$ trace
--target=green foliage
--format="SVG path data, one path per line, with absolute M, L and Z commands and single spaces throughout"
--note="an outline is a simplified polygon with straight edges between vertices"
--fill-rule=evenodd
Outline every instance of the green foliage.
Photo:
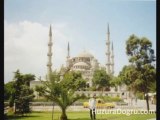
M 94 74 L 93 75 L 93 81 L 92 79 L 93 83 L 93 86 L 95 86 L 102 89 L 109 87 L 110 85 L 111 76 L 107 74 L 105 70 L 101 69 L 103 70 L 95 70 Z
M 112 76 L 111 75 L 110 86 L 114 87 L 118 87 L 117 86 L 122 84 L 122 82 L 120 78 L 118 77 Z
M 47 88 L 44 86 L 40 86 L 36 85 L 35 87 L 35 91 L 38 92 L 38 96 L 40 97 L 43 96 L 44 92 L 44 90 Z
M 29 85 L 30 81 L 34 80 L 35 78 L 35 76 L 30 74 L 28 74 L 22 75 L 19 71 L 18 69 L 15 73 L 14 81 L 14 85 L 13 86 L 15 90 L 14 95 L 15 109 L 15 113 L 17 114 L 21 114 L 23 115 L 25 113 L 29 113 L 31 111 L 29 106 L 29 102 L 32 101 L 32 100 L 34 97 L 32 88 L 31 90 Z
M 4 100 L 9 101 L 9 106 L 12 107 L 13 107 L 14 103 L 14 98 L 15 90 L 14 86 L 15 82 L 13 81 L 11 81 L 7 83 L 4 85 Z
M 156 81 L 155 81 L 149 85 L 149 88 L 151 92 L 156 92 Z
M 74 91 L 79 90 L 84 90 L 84 89 L 86 86 L 86 82 L 83 78 L 82 80 L 82 76 L 80 72 L 70 72 L 64 75 L 64 79 L 62 83 L 63 85 L 61 86 L 66 87 L 67 90 L 70 90 Z
M 145 94 L 149 94 L 147 93 L 151 91 L 151 88 L 154 88 L 155 83 L 156 79 L 156 72 L 155 68 L 153 64 L 155 60 L 154 51 L 151 47 L 152 47 L 152 43 L 148 39 L 144 37 L 142 38 L 138 38 L 137 36 L 133 35 L 132 34 L 126 42 L 126 52 L 129 57 L 129 62 L 133 64 L 130 66 L 125 66 L 120 74 L 120 76 L 122 80 L 126 84 L 127 84 L 129 88 L 130 88 L 136 92 L 141 92 Z M 147 107 L 149 111 L 148 95 L 146 96 L 147 106 Z
M 140 92 L 137 92 L 136 94 L 137 98 L 143 100 L 144 98 L 144 94 Z
M 136 89 L 134 89 L 134 83 L 137 78 L 138 74 L 139 74 L 138 71 L 137 72 L 135 66 L 131 65 L 127 65 L 129 66 L 124 66 L 122 70 L 121 72 L 120 70 L 119 77 L 121 79 L 121 83 L 126 84 L 127 85 L 129 90 L 134 91 L 136 91 Z
M 45 98 L 40 98 L 38 99 L 34 99 L 31 101 L 36 102 L 50 102 L 52 101 Z M 43 95 L 42 94 L 42 96 L 43 96 Z
M 141 68 L 142 67 L 146 64 L 151 63 L 155 61 L 154 51 L 155 50 L 151 49 L 152 45 L 151 41 L 150 41 L 146 38 L 145 37 L 141 38 L 136 37 L 138 36 L 133 35 L 132 34 L 126 42 L 126 51 L 127 55 L 131 58 L 129 58 L 129 62 L 130 62 L 136 65 L 137 68 Z
M 44 85 L 44 87 L 43 89 L 39 89 L 39 92 L 43 93 L 44 96 L 48 99 L 52 100 L 54 102 L 61 108 L 62 112 L 60 120 L 67 120 L 66 109 L 75 102 L 80 99 L 84 98 L 86 96 L 77 94 L 74 93 L 79 90 L 83 90 L 86 86 L 86 81 L 82 79 L 81 73 L 77 72 L 71 72 L 67 71 L 62 77 L 59 73 L 53 72 L 50 76 L 50 80 L 46 81 L 42 81 Z
M 87 89 L 89 91 L 96 91 L 96 89 L 97 91 L 96 86 L 92 86 Z
M 124 101 L 119 97 L 117 97 L 105 96 L 100 97 L 106 102 L 119 102 Z
M 9 99 L 11 95 L 14 90 L 13 86 L 14 82 L 15 81 L 11 81 L 7 83 L 4 85 L 4 100 L 9 100 Z

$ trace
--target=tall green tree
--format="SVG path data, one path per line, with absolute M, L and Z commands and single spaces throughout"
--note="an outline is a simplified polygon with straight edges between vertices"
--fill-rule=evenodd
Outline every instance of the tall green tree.
M 9 106 L 12 107 L 13 107 L 14 103 L 14 95 L 15 91 L 14 84 L 16 82 L 13 81 L 11 81 L 7 83 L 4 85 L 4 99 L 5 101 L 9 101 Z
M 97 88 L 102 90 L 103 93 L 104 89 L 108 89 L 107 88 L 109 89 L 110 85 L 111 76 L 107 74 L 105 70 L 103 69 L 99 70 L 95 70 L 94 74 L 93 75 L 93 80 L 92 80 L 93 82 L 93 86 L 96 86 Z
M 122 68 L 122 72 L 121 70 L 118 77 L 120 78 L 121 82 L 121 84 L 125 84 L 129 87 L 127 88 L 133 92 L 135 91 L 134 88 L 134 82 L 136 81 L 137 77 L 139 74 L 139 73 L 136 69 L 134 65 L 127 65 L 129 66 L 125 66 Z
M 127 65 L 129 66 L 124 66 L 120 72 L 118 76 L 120 80 L 122 86 L 122 84 L 123 84 L 127 85 L 127 89 L 128 89 L 130 94 L 129 94 L 130 96 L 132 92 L 134 95 L 135 95 L 137 91 L 136 87 L 135 86 L 135 82 L 136 84 L 137 77 L 139 74 L 139 73 L 136 69 L 134 65 Z
M 14 95 L 15 110 L 15 114 L 19 114 L 23 115 L 25 113 L 29 113 L 31 111 L 30 108 L 29 103 L 34 97 L 33 91 L 32 88 L 31 90 L 29 85 L 30 81 L 31 81 L 35 79 L 35 76 L 31 74 L 24 74 L 24 75 L 19 72 L 19 71 L 18 69 L 15 73 L 14 81 L 14 85 L 13 86 L 15 90 Z
M 149 87 L 151 91 L 152 92 L 156 92 L 156 81 L 152 83 L 151 83 Z
M 149 111 L 149 104 L 148 99 L 149 101 L 148 92 L 150 91 L 150 87 L 149 86 L 156 81 L 156 71 L 154 66 L 155 58 L 154 51 L 152 48 L 152 44 L 150 40 L 144 37 L 140 38 L 132 34 L 126 42 L 126 52 L 129 57 L 129 61 L 135 68 L 135 70 L 132 70 L 131 75 L 131 84 L 134 88 L 136 90 L 144 93 L 146 100 L 147 108 Z
M 115 87 L 115 91 L 119 90 L 118 89 L 118 86 L 123 84 L 123 80 L 122 82 L 120 78 L 115 76 L 111 76 L 110 85 L 111 87 Z
M 38 100 L 40 98 L 38 97 L 43 97 L 44 91 L 43 92 L 41 91 L 45 89 L 45 87 L 44 86 L 36 85 L 34 89 L 37 93 Z
M 78 100 L 85 97 L 82 93 L 82 95 L 76 94 L 76 91 L 81 90 L 83 90 L 86 86 L 86 81 L 83 79 L 82 78 L 81 73 L 77 72 L 71 72 L 67 71 L 62 77 L 59 73 L 53 72 L 50 76 L 50 80 L 46 81 L 42 81 L 42 82 L 44 85 L 40 91 L 38 92 L 42 92 L 44 96 L 48 99 L 52 100 L 54 102 L 61 108 L 62 113 L 60 118 L 61 120 L 65 120 L 69 119 L 67 117 L 66 111 L 68 107 Z

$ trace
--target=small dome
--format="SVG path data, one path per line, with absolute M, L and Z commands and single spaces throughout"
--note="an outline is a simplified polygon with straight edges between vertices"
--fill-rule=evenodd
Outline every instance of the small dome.
M 77 62 L 79 63 L 75 63 L 74 66 L 87 66 L 88 68 L 88 64 L 83 62 Z
M 84 57 L 93 58 L 94 56 L 88 52 L 86 51 L 81 52 L 83 53 L 78 54 L 77 58 L 78 57 Z

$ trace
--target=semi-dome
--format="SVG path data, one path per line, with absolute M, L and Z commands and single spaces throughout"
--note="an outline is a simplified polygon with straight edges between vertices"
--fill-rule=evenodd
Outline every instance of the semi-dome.
M 84 57 L 93 58 L 94 56 L 90 53 L 86 51 L 81 52 L 80 55 L 79 53 L 77 57 Z

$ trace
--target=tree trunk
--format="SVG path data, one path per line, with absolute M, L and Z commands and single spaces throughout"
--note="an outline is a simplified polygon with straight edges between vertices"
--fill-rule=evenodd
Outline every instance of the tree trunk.
M 149 101 L 148 92 L 146 95 L 146 99 L 147 109 L 149 113 Z
M 67 117 L 66 113 L 66 109 L 62 109 L 62 113 L 60 119 L 61 120 L 68 120 Z

